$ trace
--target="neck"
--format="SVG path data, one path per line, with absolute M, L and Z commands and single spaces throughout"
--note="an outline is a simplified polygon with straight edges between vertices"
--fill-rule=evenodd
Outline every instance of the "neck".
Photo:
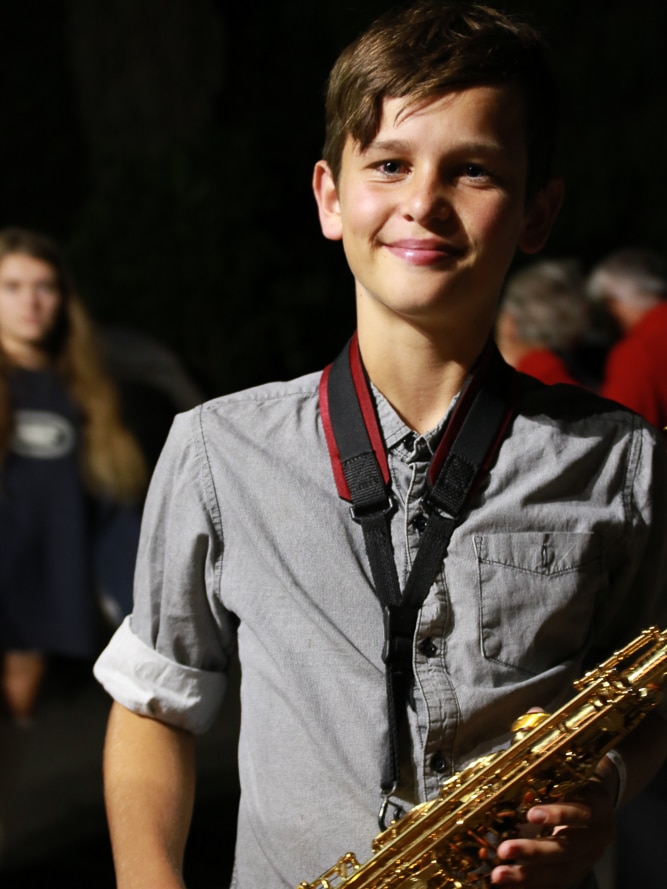
M 542 349 L 542 346 L 538 346 L 526 344 L 521 341 L 517 341 L 497 340 L 497 344 L 500 352 L 505 361 L 515 368 L 525 356 L 537 349 Z
M 485 345 L 488 335 L 484 329 L 479 337 L 470 338 L 465 342 L 451 333 L 435 335 L 401 321 L 391 330 L 383 330 L 380 336 L 376 326 L 366 325 L 360 315 L 358 330 L 360 352 L 370 379 L 391 404 L 407 425 L 420 434 L 427 432 L 441 420 Z
M 645 316 L 659 305 L 661 300 L 652 295 L 648 295 L 633 301 L 629 301 L 624 304 L 622 308 L 622 312 L 619 312 L 618 319 L 622 328 L 625 333 L 629 332 L 641 322 Z
M 36 370 L 46 368 L 52 363 L 48 352 L 31 344 L 17 343 L 13 341 L 0 340 L 0 347 L 6 358 L 9 364 L 19 367 L 31 370 Z

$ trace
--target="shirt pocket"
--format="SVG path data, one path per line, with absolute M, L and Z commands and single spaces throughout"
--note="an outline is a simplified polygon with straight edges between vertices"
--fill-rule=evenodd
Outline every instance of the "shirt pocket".
M 573 658 L 585 644 L 602 578 L 598 539 L 591 533 L 557 532 L 501 533 L 474 537 L 479 579 L 481 648 L 485 658 L 534 675 Z

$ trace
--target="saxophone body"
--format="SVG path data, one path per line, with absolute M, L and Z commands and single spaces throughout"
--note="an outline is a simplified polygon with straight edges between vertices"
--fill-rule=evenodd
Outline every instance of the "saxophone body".
M 374 839 L 372 858 L 362 864 L 349 852 L 313 883 L 302 882 L 296 889 L 488 889 L 494 850 L 503 839 L 517 835 L 518 826 L 530 806 L 559 800 L 577 791 L 594 773 L 597 764 L 604 754 L 632 731 L 661 699 L 661 687 L 667 678 L 667 631 L 650 628 L 574 684 L 575 697 L 553 714 L 528 713 L 513 723 L 514 739 L 507 749 L 475 759 L 462 770 L 441 783 L 439 796 L 413 808 Z

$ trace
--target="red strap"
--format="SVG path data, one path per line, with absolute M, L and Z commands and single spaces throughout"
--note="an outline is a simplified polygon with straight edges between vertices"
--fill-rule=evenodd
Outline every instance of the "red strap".
M 368 436 L 385 484 L 389 484 L 390 476 L 388 461 L 381 432 L 359 350 L 357 333 L 355 332 L 349 343 L 349 364 L 354 386 Z M 319 388 L 319 403 L 326 440 L 337 490 L 340 497 L 350 502 L 352 498 L 345 476 L 334 434 L 330 415 L 328 389 L 328 381 L 332 365 L 330 364 L 322 373 Z
M 323 370 L 319 386 L 319 405 L 331 464 L 339 497 L 348 501 L 352 499 L 350 491 L 344 474 L 339 452 L 337 446 L 330 417 L 328 394 L 328 378 L 332 366 L 331 364 Z
M 357 332 L 352 337 L 350 348 L 350 365 L 355 388 L 369 438 L 385 484 L 389 484 L 390 478 L 389 467 L 384 444 L 384 440 L 379 425 L 368 383 L 363 367 L 359 349 Z
M 453 410 L 439 444 L 436 449 L 429 468 L 429 481 L 434 484 L 439 475 L 447 455 L 458 434 L 477 393 L 481 387 L 493 354 L 493 349 L 491 341 L 488 342 L 477 363 L 478 372 L 471 375 Z

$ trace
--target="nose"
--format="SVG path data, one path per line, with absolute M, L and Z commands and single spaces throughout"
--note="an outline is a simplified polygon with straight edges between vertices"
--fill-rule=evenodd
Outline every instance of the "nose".
M 405 218 L 422 224 L 430 221 L 447 219 L 451 212 L 451 205 L 445 184 L 436 171 L 425 171 L 418 174 L 414 173 L 407 184 L 402 211 Z
M 41 304 L 41 295 L 38 287 L 31 285 L 25 287 L 23 298 L 26 305 L 33 309 L 33 310 Z

